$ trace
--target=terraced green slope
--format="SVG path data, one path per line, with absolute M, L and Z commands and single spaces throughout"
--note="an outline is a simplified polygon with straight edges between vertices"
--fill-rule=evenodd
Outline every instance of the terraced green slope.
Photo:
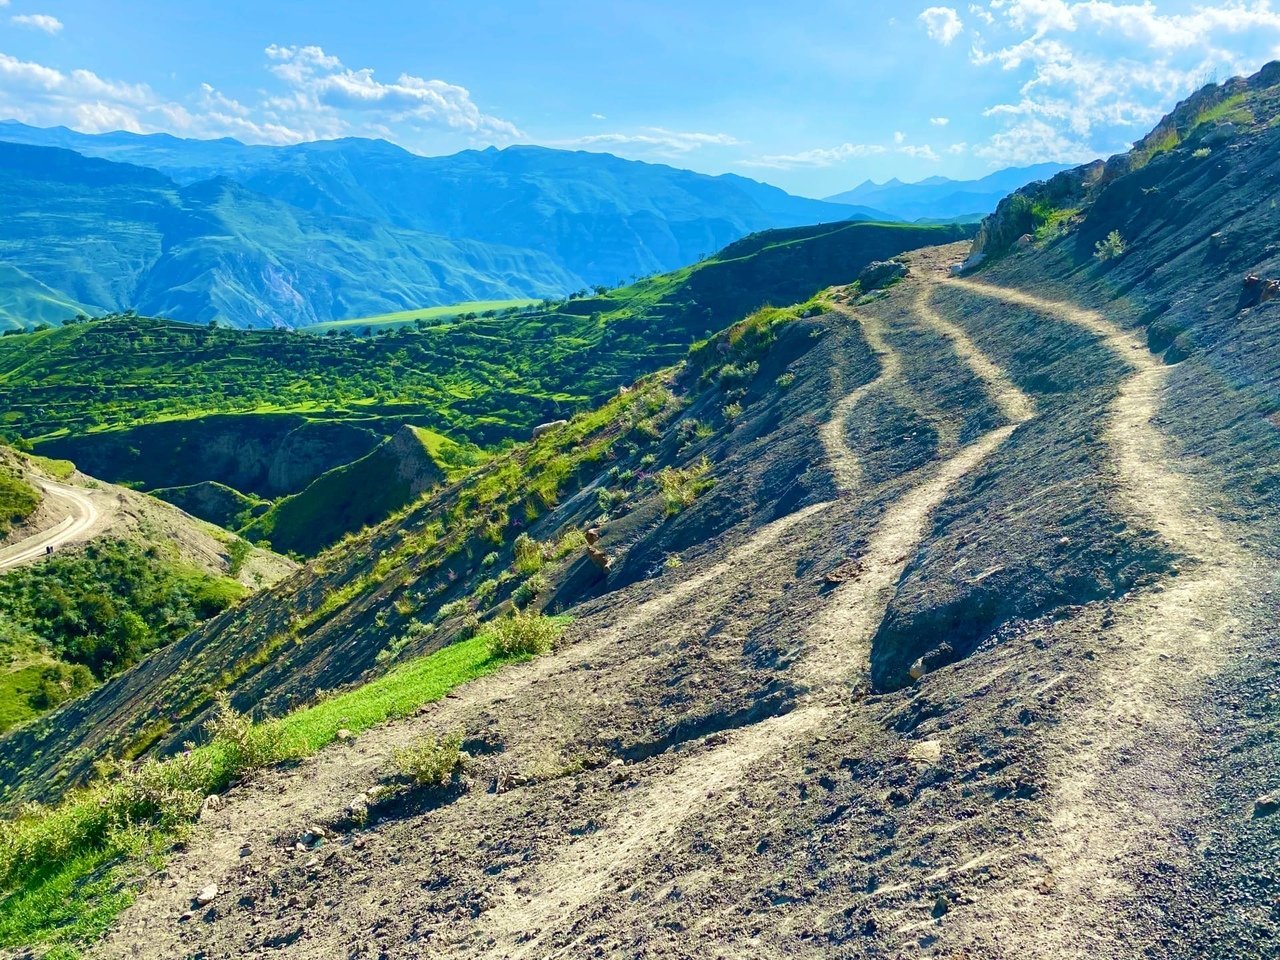
M 404 423 L 430 428 L 458 440 L 488 446 L 526 437 L 533 426 L 600 402 L 638 377 L 678 360 L 691 344 L 763 305 L 795 303 L 832 284 L 852 281 L 867 262 L 966 236 L 969 228 L 842 223 L 755 234 L 690 267 L 595 296 L 512 316 L 479 317 L 421 331 L 405 328 L 379 338 L 315 337 L 280 331 L 214 330 L 128 316 L 0 340 L 0 431 L 38 440 L 42 450 L 66 457 L 105 479 L 168 487 L 211 480 L 268 497 L 298 491 L 323 471 L 361 456 Z M 236 473 L 264 431 L 274 436 L 284 427 L 271 419 L 287 415 L 291 431 L 304 422 L 343 421 L 347 428 L 370 431 L 374 441 L 345 459 L 318 459 L 311 471 L 294 469 L 289 484 L 270 483 L 270 465 L 247 480 Z M 196 450 L 212 446 L 228 454 L 214 463 Z M 204 463 L 202 475 L 191 474 L 193 459 Z M 218 415 L 217 424 L 190 420 Z

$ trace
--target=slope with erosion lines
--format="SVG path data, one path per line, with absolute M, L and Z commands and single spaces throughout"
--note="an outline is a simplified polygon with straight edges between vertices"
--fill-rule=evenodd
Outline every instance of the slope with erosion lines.
M 261 790 L 232 793 L 225 812 L 219 812 L 183 864 L 183 872 L 196 871 L 199 876 L 225 876 L 240 864 L 241 848 L 272 844 L 300 818 L 310 821 L 340 817 L 335 804 L 347 796 L 352 784 L 372 781 L 397 751 L 421 736 L 424 728 L 447 728 L 488 705 L 499 705 L 547 680 L 566 679 L 591 668 L 591 661 L 625 641 L 636 628 L 657 623 L 678 611 L 683 622 L 696 626 L 707 605 L 726 606 L 736 591 L 762 581 L 760 565 L 784 568 L 793 558 L 797 543 L 788 543 L 788 534 L 816 521 L 835 504 L 829 500 L 806 506 L 756 529 L 745 541 L 692 575 L 682 576 L 673 587 L 623 609 L 627 612 L 555 654 L 470 683 L 463 698 L 452 699 L 429 711 L 427 723 L 411 721 L 385 725 L 361 736 L 357 750 L 329 749 L 306 763 L 304 771 L 279 777 L 291 790 L 288 804 L 264 804 Z M 119 937 L 107 941 L 103 956 L 130 956 L 153 949 L 160 956 L 173 931 L 163 925 L 134 922 L 133 917 L 175 916 L 182 912 L 191 892 L 183 886 L 151 888 L 122 919 Z M 839 476 L 847 474 L 857 455 L 841 444 L 842 431 L 826 431 L 832 438 L 830 470 Z M 648 814 L 635 821 L 634 839 L 648 832 L 646 825 L 657 826 L 657 818 L 671 815 L 672 805 L 649 805 Z M 883 364 L 879 375 L 848 395 L 858 399 L 882 384 L 897 366 L 891 359 Z M 578 891 L 595 889 L 586 877 L 577 879 Z M 800 710 L 792 715 L 808 726 L 812 714 Z M 835 405 L 845 415 L 851 404 L 847 396 Z M 881 345 L 882 360 L 893 356 L 889 348 Z M 761 750 L 772 748 L 773 739 L 763 738 Z M 254 810 L 248 817 L 241 806 Z
M 620 875 L 669 842 L 678 824 L 701 814 L 705 801 L 736 785 L 756 763 L 811 739 L 839 708 L 850 686 L 865 686 L 871 640 L 909 557 L 925 533 L 930 513 L 958 480 L 971 472 L 1035 412 L 1030 400 L 971 345 L 957 354 L 994 387 L 995 398 L 1013 422 L 990 432 L 940 464 L 887 509 L 856 562 L 859 568 L 855 578 L 836 589 L 817 618 L 804 631 L 801 652 L 791 671 L 795 681 L 808 691 L 791 711 L 729 734 L 726 744 L 699 754 L 642 789 L 615 816 L 615 823 L 578 842 L 506 894 L 483 917 L 482 941 L 491 949 L 493 935 L 517 948 L 504 947 L 504 956 L 523 957 L 546 951 L 538 935 L 566 928 L 583 905 L 603 895 Z M 820 434 L 838 482 L 848 483 L 847 459 L 856 459 L 856 452 L 839 448 L 833 439 L 842 435 L 843 420 L 866 393 L 901 375 L 901 361 L 885 340 L 876 319 L 862 327 L 882 364 L 882 376 L 839 401 Z M 557 950 L 571 953 L 583 944 L 557 942 Z
M 619 823 L 634 863 L 703 800 L 692 787 L 703 773 L 727 787 L 740 780 L 756 759 L 774 753 L 815 730 L 841 698 L 849 673 L 860 674 L 857 640 L 846 631 L 860 629 L 868 637 L 915 540 L 922 534 L 931 506 L 961 476 L 1007 437 L 1013 425 L 991 431 L 933 471 L 928 469 L 906 479 L 910 491 L 900 502 L 888 504 L 861 558 L 864 574 L 819 603 L 827 611 L 800 641 L 794 665 L 781 677 L 797 686 L 797 694 L 759 704 L 763 710 L 722 720 L 723 746 L 708 740 L 709 754 L 677 766 L 669 777 L 655 764 L 650 782 L 642 751 L 628 768 L 641 794 L 624 806 L 641 817 L 630 826 L 627 817 L 610 810 L 609 821 Z M 512 672 L 508 677 L 482 680 L 459 699 L 429 713 L 430 728 L 441 729 L 490 702 L 495 704 L 494 720 L 481 720 L 478 728 L 489 730 L 487 737 L 511 740 L 524 753 L 561 734 L 559 700 L 543 686 L 571 683 L 578 707 L 608 700 L 613 713 L 631 706 L 613 699 L 600 674 L 605 664 L 610 664 L 610 679 L 631 688 L 653 684 L 652 673 L 636 676 L 636 664 L 651 663 L 663 651 L 640 647 L 661 623 L 648 624 L 649 634 L 635 635 L 646 628 L 643 619 L 668 615 L 661 647 L 672 646 L 681 658 L 711 666 L 686 634 L 699 634 L 731 656 L 737 630 L 749 630 L 757 594 L 787 587 L 786 579 L 779 580 L 837 520 L 829 515 L 836 506 L 857 514 L 872 504 L 864 500 L 862 505 L 816 504 L 758 531 L 740 548 L 658 600 L 628 611 L 629 616 L 603 630 L 607 644 L 587 640 L 550 659 Z M 569 913 L 556 899 L 588 902 L 627 862 L 606 866 L 617 834 L 610 828 L 575 841 L 566 839 L 564 859 L 553 858 L 547 865 L 556 895 L 524 910 L 519 895 L 499 899 L 479 931 L 458 929 L 456 933 L 477 939 L 457 947 L 467 951 L 506 926 L 516 936 L 536 921 L 553 927 Z M 162 902 L 127 916 L 121 933 L 136 939 L 144 924 L 129 917 L 173 916 L 180 895 L 159 890 Z M 493 804 L 509 804 L 502 796 L 475 794 L 463 799 L 455 812 L 468 818 L 494 816 Z M 291 803 L 306 804 L 283 812 L 284 822 L 291 824 L 334 802 L 290 790 Z M 195 940 L 231 942 L 239 936 L 235 915 L 215 930 L 189 932 Z M 542 702 L 541 727 L 529 725 L 508 698 L 520 693 L 522 709 L 532 695 Z M 369 733 L 356 749 L 371 751 L 363 775 L 367 776 L 386 752 Z M 218 875 L 219 863 L 197 862 L 181 890 L 205 877 Z M 261 793 L 248 794 L 244 803 L 274 805 L 267 797 L 276 791 L 267 783 Z M 214 821 L 215 834 L 247 819 L 241 814 Z M 236 850 L 228 840 L 220 868 L 236 867 Z M 341 933 L 329 930 L 321 936 L 331 950 L 340 949 Z M 506 728 L 537 733 L 534 745 Z M 730 571 L 735 575 L 717 584 L 709 577 Z M 337 752 L 331 761 L 339 770 L 347 761 Z M 237 869 L 227 882 L 246 883 Z M 305 770 L 297 786 L 314 778 Z M 313 940 L 306 949 L 323 949 Z M 587 696 L 583 689 L 603 687 Z M 541 885 L 536 873 L 527 880 Z M 358 776 L 336 782 L 359 782 Z M 593 851 L 606 854 L 602 862 Z M 730 604 L 721 614 L 715 608 Z
M 1192 855 L 1178 831 L 1208 786 L 1194 759 L 1211 752 L 1189 714 L 1188 699 L 1242 647 L 1240 610 L 1257 586 L 1261 565 L 1200 505 L 1203 501 L 1185 477 L 1169 464 L 1160 433 L 1152 426 L 1169 368 L 1148 352 L 1144 343 L 1092 311 L 984 283 L 951 281 L 973 293 L 1023 306 L 1094 333 L 1132 369 L 1114 402 L 1104 438 L 1115 459 L 1117 495 L 1137 519 L 1154 527 L 1189 563 L 1169 587 L 1137 595 L 1119 608 L 1112 630 L 1124 635 L 1125 656 L 1103 663 L 1100 700 L 1065 721 L 1055 734 L 1050 823 L 1035 844 L 1041 870 L 1002 902 L 984 905 L 968 917 L 968 935 L 987 946 L 1016 935 L 1023 955 L 1048 958 L 1078 955 L 1079 950 L 1106 957 L 1130 956 L 1129 919 L 1115 912 L 1117 902 L 1134 895 L 1135 867 L 1155 849 L 1187 858 Z M 1057 888 L 1057 909 L 1045 910 L 1036 887 L 1048 875 Z

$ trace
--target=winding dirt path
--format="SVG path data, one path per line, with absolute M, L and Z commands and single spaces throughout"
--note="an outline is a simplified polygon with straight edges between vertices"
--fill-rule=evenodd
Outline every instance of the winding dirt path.
M 997 400 L 1013 422 L 988 433 L 940 464 L 928 477 L 890 506 L 870 537 L 857 577 L 839 586 L 804 634 L 804 653 L 792 671 L 810 690 L 791 711 L 728 734 L 719 745 L 698 752 L 672 770 L 658 774 L 618 808 L 611 824 L 569 846 L 522 880 L 521 891 L 508 891 L 482 916 L 480 942 L 498 941 L 502 957 L 573 955 L 576 941 L 549 955 L 542 935 L 571 926 L 575 914 L 608 891 L 621 875 L 669 843 L 683 823 L 705 811 L 710 800 L 741 782 L 754 765 L 802 745 L 821 729 L 848 694 L 849 684 L 868 676 L 871 642 L 906 567 L 927 532 L 929 518 L 953 487 L 1001 446 L 1034 409 L 1029 399 L 959 331 L 952 329 L 953 341 L 963 338 L 966 348 L 955 351 L 992 389 Z M 843 439 L 843 419 L 878 380 L 854 392 L 833 410 L 833 417 L 821 431 L 824 445 Z M 886 360 L 881 377 L 900 374 L 901 364 L 877 324 L 864 324 L 869 343 Z
M 46 555 L 49 547 L 57 548 L 81 537 L 97 525 L 100 513 L 87 495 L 74 488 L 39 479 L 38 484 L 50 498 L 64 503 L 68 510 L 68 516 L 53 527 L 15 544 L 0 550 L 0 571 L 10 569 L 38 559 Z
M 868 316 L 860 317 L 847 308 L 836 305 L 834 312 L 859 325 L 865 340 L 880 364 L 880 372 L 877 377 L 847 394 L 835 404 L 827 421 L 818 428 L 818 435 L 839 496 L 846 497 L 853 493 L 864 480 L 860 459 L 850 447 L 846 438 L 848 420 L 853 411 L 869 393 L 901 378 L 902 364 L 898 353 L 885 341 L 883 327 L 877 319 Z
M 1017 943 L 1019 955 L 1034 958 L 1134 956 L 1126 941 L 1129 924 L 1116 905 L 1133 894 L 1134 866 L 1154 856 L 1167 860 L 1188 845 L 1178 833 L 1208 786 L 1192 760 L 1210 751 L 1189 713 L 1202 681 L 1217 671 L 1237 642 L 1238 612 L 1259 564 L 1201 504 L 1191 481 L 1171 466 L 1161 434 L 1153 425 L 1169 369 L 1139 339 L 1091 310 L 969 280 L 950 280 L 950 284 L 974 294 L 1018 305 L 1091 331 L 1132 369 L 1113 402 L 1104 437 L 1116 464 L 1116 496 L 1133 518 L 1159 532 L 1189 563 L 1176 579 L 1118 605 L 1110 635 L 1121 640 L 1121 653 L 1099 660 L 1097 680 L 1101 696 L 1077 715 L 1065 717 L 1049 746 L 1052 777 L 1049 826 L 1032 846 L 1044 873 L 969 914 L 970 935 L 983 943 Z M 1055 891 L 1051 905 L 1032 888 L 1048 875 Z
M 274 788 L 295 798 L 286 804 L 263 804 L 252 794 L 228 794 L 226 806 L 212 813 L 191 845 L 186 867 L 198 887 L 234 870 L 244 845 L 264 846 L 300 824 L 335 816 L 356 785 L 375 782 L 395 751 L 419 739 L 425 731 L 457 726 L 475 708 L 514 697 L 537 682 L 581 668 L 640 625 L 656 620 L 689 600 L 706 603 L 708 587 L 717 583 L 716 597 L 730 598 L 739 586 L 757 578 L 763 558 L 769 558 L 790 531 L 811 522 L 838 502 L 827 501 L 804 508 L 759 528 L 749 539 L 703 570 L 674 582 L 663 594 L 633 606 L 625 616 L 561 651 L 471 682 L 464 697 L 450 698 L 431 706 L 421 718 L 388 723 L 361 734 L 354 748 L 330 747 L 293 770 L 266 774 Z M 812 711 L 776 718 L 752 729 L 751 737 L 760 736 L 758 746 L 739 744 L 739 749 L 707 758 L 693 779 L 662 782 L 650 806 L 624 818 L 626 832 L 614 840 L 636 855 L 665 830 L 676 827 L 672 812 L 693 807 L 709 783 L 737 781 L 752 762 L 795 735 L 791 725 L 816 723 L 820 718 Z M 862 480 L 856 454 L 845 440 L 844 421 L 863 397 L 899 374 L 901 362 L 876 329 L 863 329 L 882 366 L 877 376 L 837 402 L 831 420 L 819 428 L 822 445 L 842 497 Z M 164 944 L 164 926 L 139 932 L 133 916 L 179 915 L 195 893 L 186 883 L 171 887 L 152 887 L 126 912 L 97 953 L 101 956 L 153 955 Z M 563 913 L 601 893 L 613 871 L 599 868 L 599 856 L 585 856 L 585 842 L 575 845 L 574 860 L 549 869 L 548 884 L 564 894 Z M 517 910 L 492 916 L 501 927 L 506 915 L 514 925 L 504 930 L 510 940 L 521 936 Z M 241 805 L 254 811 L 252 817 L 244 816 Z M 605 850 L 605 862 L 618 855 Z

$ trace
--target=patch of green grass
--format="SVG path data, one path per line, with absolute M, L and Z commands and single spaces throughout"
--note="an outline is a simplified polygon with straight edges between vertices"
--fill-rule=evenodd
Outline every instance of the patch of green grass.
M 536 305 L 539 301 L 532 299 L 511 299 L 507 300 L 474 301 L 344 320 L 328 321 L 299 328 L 305 333 L 323 334 L 332 331 L 344 331 L 349 330 L 361 333 L 367 328 L 373 333 L 421 323 L 438 323 L 469 315 L 477 316 L 523 309 Z
M 394 668 L 379 679 L 274 720 L 255 725 L 227 708 L 211 726 L 212 738 L 206 745 L 165 761 L 147 761 L 135 768 L 118 768 L 99 781 L 66 796 L 56 807 L 29 806 L 15 819 L 0 826 L 0 946 L 75 944 L 97 937 L 133 898 L 140 860 L 185 837 L 204 797 L 224 790 L 232 780 L 262 766 L 309 755 L 335 740 L 341 728 L 357 733 L 391 719 L 402 717 L 469 681 L 531 656 L 532 652 L 495 653 L 493 635 L 482 634 Z M 554 620 L 554 630 L 562 629 L 563 619 Z
M 1243 125 L 1252 124 L 1255 118 L 1252 112 L 1245 104 L 1245 95 L 1241 93 L 1227 98 L 1218 103 L 1199 112 L 1192 124 L 1193 130 L 1203 125 L 1221 122 L 1230 122 Z
M 63 459 L 56 459 L 27 453 L 27 458 L 34 466 L 55 479 L 63 481 L 67 480 L 74 474 L 76 467 L 72 461 Z

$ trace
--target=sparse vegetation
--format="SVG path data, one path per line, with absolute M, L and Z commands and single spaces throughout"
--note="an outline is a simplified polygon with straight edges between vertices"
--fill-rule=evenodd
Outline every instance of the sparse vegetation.
M 708 457 L 704 456 L 687 468 L 666 467 L 656 475 L 657 485 L 664 498 L 667 514 L 675 514 L 692 505 L 700 495 L 714 485 L 714 479 L 710 476 L 711 466 Z
M 1096 243 L 1094 257 L 1100 262 L 1106 262 L 1118 258 L 1126 252 L 1127 246 L 1122 236 L 1118 230 L 1112 230 L 1105 239 Z
M 400 666 L 377 680 L 275 720 L 254 724 L 221 699 L 207 744 L 164 761 L 148 760 L 135 767 L 105 764 L 94 784 L 67 795 L 57 806 L 27 805 L 16 818 L 0 825 L 0 945 L 83 943 L 99 935 L 133 898 L 140 863 L 185 836 L 204 799 L 260 766 L 309 755 L 336 739 L 339 728 L 357 733 L 390 719 L 404 716 L 461 684 L 527 655 L 496 655 L 489 637 L 482 634 Z M 558 636 L 564 620 L 542 617 L 552 623 L 535 626 L 540 636 Z
M 396 750 L 393 756 L 398 774 L 415 786 L 433 788 L 446 787 L 462 767 L 462 755 L 461 748 L 463 737 L 461 731 L 457 731 L 440 738 L 429 734 L 412 746 Z

